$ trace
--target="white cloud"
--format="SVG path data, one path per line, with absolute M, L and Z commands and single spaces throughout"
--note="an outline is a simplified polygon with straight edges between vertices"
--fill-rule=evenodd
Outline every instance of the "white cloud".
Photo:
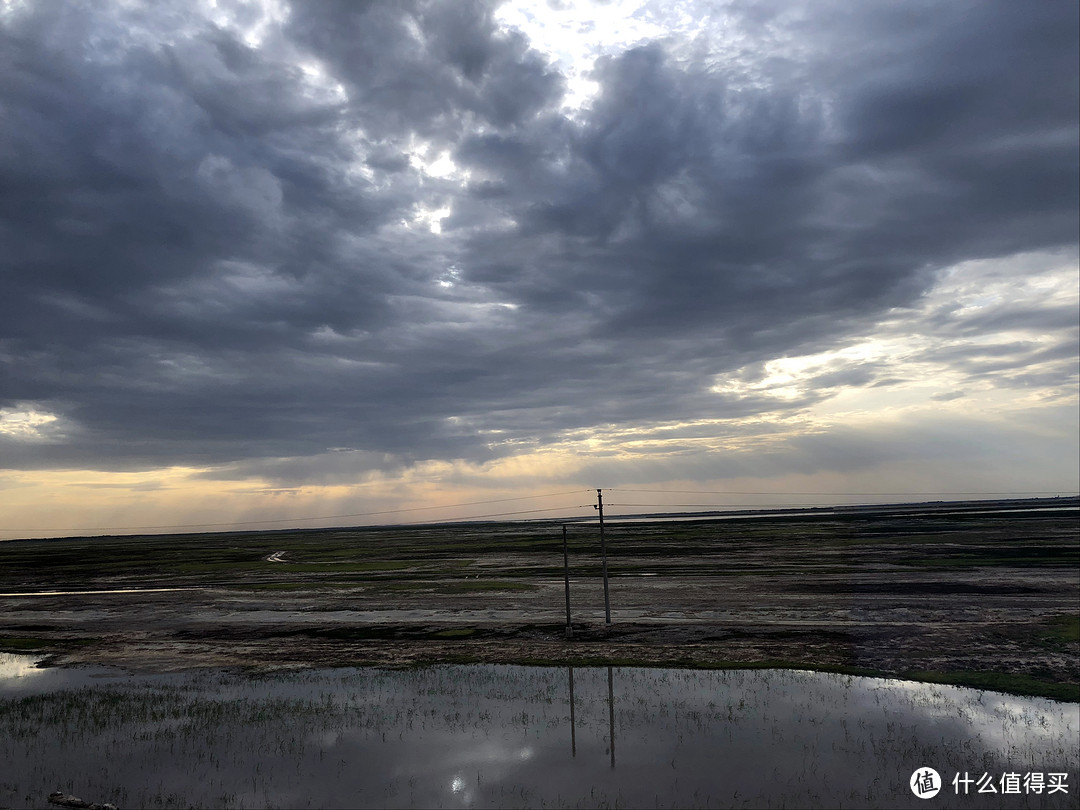
M 33 408 L 20 409 L 16 408 L 5 408 L 0 410 L 0 434 L 5 436 L 24 441 L 48 441 L 58 437 L 62 424 L 60 419 L 56 415 Z

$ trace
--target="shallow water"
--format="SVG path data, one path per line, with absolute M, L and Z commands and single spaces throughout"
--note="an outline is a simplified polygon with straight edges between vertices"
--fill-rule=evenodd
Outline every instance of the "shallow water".
M 944 776 L 945 787 L 926 807 L 1076 807 L 1080 706 L 947 686 L 786 670 L 675 670 L 632 668 L 560 668 L 478 665 L 399 670 L 361 669 L 310 670 L 258 675 L 211 669 L 167 675 L 132 675 L 104 669 L 36 669 L 26 656 L 0 656 L 0 807 L 46 807 L 46 795 L 57 788 L 89 800 L 129 807 L 562 807 L 566 806 L 683 807 L 908 807 L 919 803 L 908 784 L 914 771 L 928 765 Z M 974 780 L 987 773 L 1000 790 L 1005 773 L 1064 773 L 1068 793 L 985 794 L 956 795 L 951 779 L 964 771 Z

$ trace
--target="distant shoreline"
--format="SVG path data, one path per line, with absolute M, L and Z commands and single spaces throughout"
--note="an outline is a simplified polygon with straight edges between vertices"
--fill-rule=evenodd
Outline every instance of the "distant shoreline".
M 896 514 L 909 515 L 917 510 L 958 513 L 1047 510 L 1080 510 L 1080 495 L 1041 497 L 969 499 L 963 500 L 844 504 L 813 506 L 724 509 L 697 511 L 659 512 L 623 514 L 616 512 L 605 513 L 605 523 L 684 521 L 745 518 L 834 517 Z M 177 537 L 277 535 L 300 532 L 307 533 L 357 531 L 403 530 L 450 526 L 535 525 L 594 525 L 599 521 L 596 516 L 573 516 L 562 518 L 541 518 L 514 520 L 456 519 L 440 521 L 310 527 L 297 526 L 282 528 L 241 529 L 201 532 L 134 532 L 119 534 L 78 534 L 50 537 L 0 538 L 0 543 L 150 537 Z

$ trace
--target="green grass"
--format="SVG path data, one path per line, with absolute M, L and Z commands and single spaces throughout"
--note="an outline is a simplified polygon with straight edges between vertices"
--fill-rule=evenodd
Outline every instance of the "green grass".
M 437 631 L 431 634 L 433 638 L 445 639 L 466 638 L 476 635 L 477 631 L 473 628 L 458 628 L 454 629 L 448 629 Z
M 448 594 L 500 591 L 535 591 L 539 586 L 531 583 L 519 582 L 508 580 L 464 580 L 455 582 L 441 583 L 435 583 L 434 586 L 437 592 Z
M 18 653 L 54 650 L 59 647 L 78 647 L 87 646 L 100 642 L 98 638 L 70 639 L 59 640 L 35 637 L 8 636 L 10 637 L 0 637 L 0 652 Z
M 1066 642 L 1080 642 L 1080 614 L 1064 614 L 1051 618 L 1047 623 L 1047 628 L 1040 634 L 1048 640 Z
M 271 572 L 292 573 L 362 573 L 382 571 L 395 571 L 414 567 L 414 563 L 404 561 L 388 560 L 376 560 L 364 562 L 349 561 L 335 562 L 289 562 L 269 564 Z
M 889 679 L 900 678 L 922 682 L 960 686 L 1031 697 L 1043 697 L 1062 702 L 1080 702 L 1080 684 L 1053 682 L 1031 676 L 991 672 L 967 671 L 948 672 L 934 671 L 909 671 L 899 675 L 869 668 L 843 665 L 820 665 L 783 659 L 768 659 L 757 661 L 716 660 L 705 662 L 689 658 L 658 661 L 643 661 L 632 656 L 570 655 L 555 658 L 538 656 L 514 656 L 504 659 L 502 663 L 526 666 L 625 667 L 644 668 L 712 670 L 757 670 L 764 669 L 797 670 L 863 677 L 872 677 Z M 452 656 L 439 656 L 440 663 L 468 664 L 491 663 L 489 658 L 464 650 Z M 427 666 L 431 662 L 415 661 L 410 666 L 418 667 Z M 450 630 L 432 634 L 436 637 L 448 637 L 441 634 L 461 632 Z
M 538 666 L 572 666 L 591 667 L 604 666 L 653 669 L 732 670 L 759 670 L 770 669 L 808 671 L 855 676 L 887 678 L 891 676 L 870 668 L 838 665 L 818 665 L 784 659 L 766 659 L 757 661 L 714 660 L 706 661 L 690 658 L 678 658 L 660 661 L 643 660 L 630 656 L 570 655 L 556 660 L 540 657 L 522 657 L 504 662 L 521 665 Z
M 243 584 L 226 586 L 231 590 L 288 592 L 322 590 L 330 589 L 347 590 L 364 587 L 364 583 L 318 580 L 309 582 L 278 582 Z
M 905 564 L 918 568 L 989 567 L 1016 567 L 1020 568 L 1043 567 L 1074 567 L 1080 564 L 1080 554 L 1074 544 L 1058 543 L 1050 543 L 1041 546 L 1023 545 L 1011 548 L 992 546 L 982 547 L 975 545 L 949 551 L 943 554 L 927 553 L 922 556 L 912 556 Z
M 415 581 L 394 581 L 381 580 L 370 583 L 370 587 L 377 592 L 385 592 L 389 593 L 400 592 L 432 591 L 435 585 L 430 581 L 419 580 Z
M 1080 702 L 1080 683 L 1063 683 L 1047 681 L 1029 675 L 979 671 L 960 671 L 952 672 L 930 671 L 911 671 L 903 673 L 902 677 L 912 680 L 961 686 L 1020 695 L 1043 697 L 1065 702 Z
M 343 627 L 316 627 L 282 632 L 281 636 L 300 636 L 318 639 L 329 639 L 354 642 L 363 641 L 412 641 L 417 642 L 441 640 L 483 638 L 491 636 L 491 631 L 483 628 L 466 627 L 435 629 L 428 627 L 417 627 L 375 624 Z M 429 666 L 435 663 L 445 663 L 445 657 L 440 655 L 436 658 L 426 659 L 422 656 L 417 660 L 417 666 Z M 357 663 L 353 661 L 348 665 L 353 667 Z
M 28 637 L 5 637 L 0 639 L 0 652 L 27 652 L 39 650 L 47 648 L 56 643 L 52 641 L 44 639 Z

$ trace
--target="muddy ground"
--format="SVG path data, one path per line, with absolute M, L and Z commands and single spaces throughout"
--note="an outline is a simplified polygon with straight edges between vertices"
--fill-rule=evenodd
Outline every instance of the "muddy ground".
M 900 675 L 929 672 L 937 679 L 1002 686 L 1018 691 L 1080 697 L 1080 562 L 1075 508 L 1023 513 L 940 507 L 934 508 L 687 523 L 624 524 L 607 529 L 612 625 L 606 625 L 596 526 L 570 527 L 572 638 L 566 638 L 561 536 L 558 525 L 528 524 L 37 541 L 0 544 L 0 649 L 48 650 L 51 665 L 98 663 L 151 672 L 198 666 L 280 667 L 447 662 L 670 664 L 696 666 L 783 665 Z

